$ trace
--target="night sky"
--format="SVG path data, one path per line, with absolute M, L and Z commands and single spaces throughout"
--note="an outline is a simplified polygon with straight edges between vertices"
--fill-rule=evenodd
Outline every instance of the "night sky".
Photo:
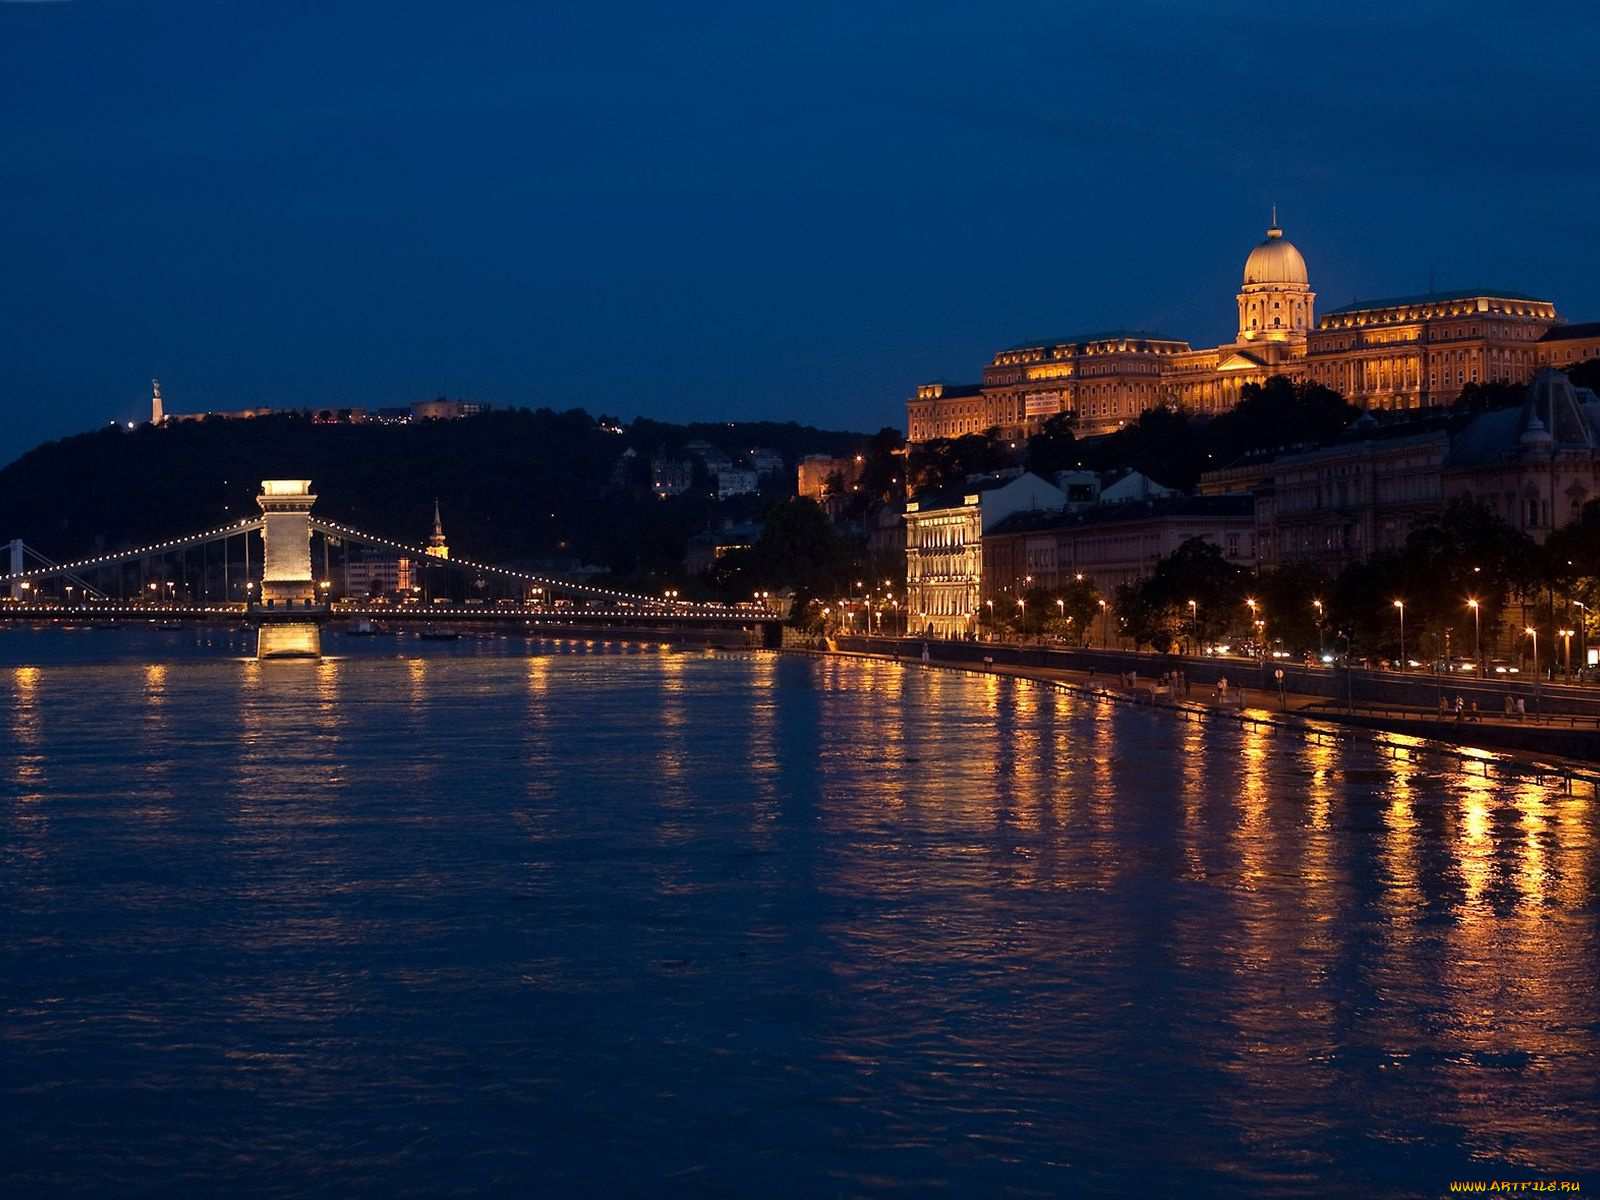
M 148 414 L 148 379 L 161 378 L 169 409 L 403 404 L 437 395 L 670 419 L 789 419 L 862 430 L 903 423 L 905 395 L 926 379 L 974 380 L 994 349 L 1033 337 L 1129 325 L 1212 345 L 1231 336 L 1240 270 L 1276 202 L 1288 237 L 1306 254 L 1320 312 L 1359 298 L 1488 285 L 1549 297 L 1570 320 L 1600 320 L 1593 101 L 1600 86 L 1600 10 L 1577 4 L 1010 4 L 998 13 L 964 2 L 849 5 L 505 3 L 0 0 L 0 404 L 0 463 L 41 440 Z

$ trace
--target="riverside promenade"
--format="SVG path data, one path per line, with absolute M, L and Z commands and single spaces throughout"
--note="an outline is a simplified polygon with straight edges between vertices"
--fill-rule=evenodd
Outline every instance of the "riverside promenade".
M 1284 662 L 1174 656 L 1091 649 L 1065 650 L 1026 644 L 951 642 L 913 638 L 844 637 L 827 641 L 829 651 L 1040 680 L 1126 702 L 1178 709 L 1193 717 L 1225 717 L 1306 727 L 1320 732 L 1399 734 L 1460 751 L 1509 752 L 1531 763 L 1554 760 L 1590 780 L 1600 772 L 1600 688 L 1439 677 L 1433 675 L 1292 666 Z

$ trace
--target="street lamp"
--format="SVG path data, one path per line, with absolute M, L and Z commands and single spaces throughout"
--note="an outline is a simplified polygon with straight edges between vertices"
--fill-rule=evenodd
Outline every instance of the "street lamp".
M 1538 669 L 1537 636 L 1536 628 L 1529 626 L 1525 628 L 1525 633 L 1532 638 L 1532 672 L 1536 687 L 1538 686 L 1539 678 Z
M 1393 601 L 1393 605 L 1399 612 L 1400 638 L 1400 661 L 1398 670 L 1405 670 L 1407 665 L 1405 650 L 1404 601 L 1397 599 Z
M 1319 645 L 1318 660 L 1320 664 L 1325 652 L 1324 604 L 1320 599 L 1313 599 L 1312 605 L 1316 611 L 1319 637 Z
M 1587 606 L 1582 602 L 1573 600 L 1573 605 L 1580 610 L 1581 614 L 1578 630 L 1580 641 L 1580 682 L 1583 677 L 1583 672 L 1587 667 L 1588 663 L 1586 646 Z
M 1198 653 L 1197 615 L 1197 600 L 1191 599 L 1186 601 L 1191 613 L 1191 653 Z
M 1484 678 L 1484 666 L 1481 653 L 1481 624 L 1480 605 L 1478 600 L 1474 598 L 1469 598 L 1467 604 L 1474 614 L 1475 642 L 1475 660 L 1479 677 Z
M 1564 628 L 1556 631 L 1564 640 L 1564 677 L 1570 683 L 1571 673 L 1570 639 L 1574 631 L 1568 628 Z
M 1102 638 L 1103 648 L 1109 648 L 1108 628 L 1107 605 L 1106 600 L 1102 598 L 1098 601 L 1102 617 Z

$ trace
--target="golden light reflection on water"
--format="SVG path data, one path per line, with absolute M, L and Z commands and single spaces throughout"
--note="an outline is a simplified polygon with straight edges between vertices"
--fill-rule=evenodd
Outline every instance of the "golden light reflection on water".
M 653 725 L 652 754 L 652 807 L 657 811 L 656 840 L 662 846 L 680 846 L 692 843 L 697 834 L 694 789 L 690 786 L 693 731 L 690 726 L 687 708 L 692 681 L 689 675 L 689 659 L 679 652 L 660 657 L 651 712 L 642 713 L 643 719 Z M 676 891 L 688 885 L 681 871 L 670 878 L 662 877 L 663 888 Z M 677 864 L 680 860 L 673 858 L 668 861 Z
M 3 767 L 20 787 L 19 799 L 30 801 L 37 799 L 36 791 L 44 782 L 45 757 L 41 752 L 41 734 L 39 700 L 40 667 L 24 666 L 12 669 L 11 733 L 18 747 L 14 762 Z
M 47 805 L 43 803 L 45 790 L 50 786 L 47 770 L 48 758 L 43 749 L 40 704 L 41 669 L 33 666 L 15 667 L 10 673 L 9 733 L 15 748 L 9 761 L 0 763 L 0 771 L 7 773 L 9 786 L 0 789 L 0 795 L 14 795 L 14 803 L 7 804 L 3 812 L 8 833 L 0 847 L 0 864 L 14 856 L 36 862 L 44 857 L 49 830 Z
M 1268 785 L 1269 763 L 1274 744 L 1265 726 L 1251 722 L 1240 730 L 1240 762 L 1237 795 L 1238 816 L 1235 837 L 1239 876 L 1247 888 L 1254 889 L 1266 874 L 1272 849 L 1268 819 L 1269 793 Z
M 136 791 L 139 801 L 136 811 L 141 818 L 156 820 L 170 819 L 174 815 L 172 804 L 177 788 L 175 777 L 184 767 L 156 749 L 166 747 L 173 735 L 169 709 L 169 670 L 166 664 L 146 664 L 143 674 L 143 701 L 139 744 L 144 751 L 137 760 L 137 770 L 144 784 Z
M 560 794 L 557 766 L 560 749 L 552 733 L 551 708 L 561 697 L 553 652 L 541 647 L 536 649 L 523 663 L 523 708 L 517 725 L 522 765 L 522 794 L 525 802 L 515 818 L 534 850 L 525 868 L 537 876 L 547 868 L 539 860 L 538 850 L 550 839 L 558 810 Z
M 1423 899 L 1420 876 L 1420 831 L 1411 779 L 1412 771 L 1395 769 L 1389 778 L 1381 814 L 1383 829 L 1379 842 L 1378 857 L 1380 865 L 1378 902 L 1384 916 L 1388 939 L 1399 951 L 1410 939 L 1413 926 L 1423 913 Z
M 781 758 L 781 740 L 780 711 L 776 693 L 777 677 L 777 655 L 767 654 L 756 657 L 752 665 L 746 729 L 747 737 L 744 754 L 752 779 L 751 828 L 759 833 L 779 818 L 783 797 L 780 784 Z
M 1463 889 L 1463 916 L 1470 921 L 1484 916 L 1482 905 L 1490 884 L 1495 866 L 1496 849 L 1490 832 L 1490 806 L 1495 800 L 1498 789 L 1488 780 L 1481 777 L 1465 777 L 1460 784 L 1460 795 L 1454 844 L 1456 863 Z
M 1505 783 L 1466 774 L 1458 778 L 1459 796 L 1451 845 L 1461 900 L 1451 909 L 1438 987 L 1450 1016 L 1440 1041 L 1454 1098 L 1453 1117 L 1486 1152 L 1501 1154 L 1508 1136 L 1523 1132 L 1511 1116 L 1539 1094 L 1543 1077 L 1585 1062 L 1594 1078 L 1592 1032 L 1600 1023 L 1594 980 L 1593 942 L 1566 905 L 1554 905 L 1548 846 L 1571 840 L 1592 845 L 1590 801 L 1573 804 L 1530 782 Z M 1576 1133 L 1582 1115 L 1568 1111 L 1546 1111 L 1541 1118 L 1551 1132 Z M 1485 1104 L 1485 1070 L 1497 1075 L 1494 1104 Z M 1593 878 L 1593 859 L 1582 868 L 1585 879 Z M 1510 1155 L 1528 1165 L 1551 1166 Z
M 1192 880 L 1205 879 L 1207 867 L 1203 845 L 1204 826 L 1208 796 L 1207 784 L 1209 750 L 1205 735 L 1208 727 L 1199 721 L 1185 720 L 1181 726 L 1179 750 L 1181 767 L 1179 801 L 1183 824 L 1182 845 L 1187 877 Z
M 339 659 L 262 661 L 252 659 L 237 663 L 238 736 L 234 761 L 238 816 L 243 823 L 272 822 L 282 805 L 299 803 L 310 796 L 323 797 L 348 785 L 346 762 L 339 748 L 347 730 L 363 718 L 346 708 L 341 685 L 346 666 Z
M 1408 757 L 1385 759 L 1366 746 L 1312 741 L 1259 727 L 1174 722 L 1170 736 L 1143 727 L 1144 713 L 1103 703 L 1078 726 L 1079 745 L 1052 727 L 1061 717 L 1032 685 L 943 673 L 921 677 L 906 702 L 960 743 L 929 768 L 946 782 L 932 811 L 963 834 L 954 846 L 941 838 L 910 868 L 918 831 L 908 822 L 849 878 L 851 895 L 893 894 L 899 910 L 916 890 L 959 898 L 940 943 L 945 954 L 985 956 L 984 945 L 1015 945 L 1000 883 L 1073 895 L 1063 884 L 1093 882 L 1095 895 L 1148 884 L 1149 860 L 1140 865 L 1140 815 L 1161 796 L 1162 773 L 1171 771 L 1178 870 L 1199 903 L 1172 912 L 1174 954 L 1202 990 L 1196 1005 L 1229 1013 L 1233 1032 L 1219 1043 L 1209 1029 L 1178 1050 L 1219 1066 L 1232 1083 L 1219 1094 L 1218 1111 L 1247 1140 L 1293 1140 L 1301 1113 L 1354 1096 L 1393 1125 L 1416 1119 L 1383 1106 L 1432 1103 L 1406 1071 L 1458 1054 L 1461 1087 L 1434 1116 L 1485 1147 L 1543 1143 L 1534 1088 L 1545 1064 L 1562 1055 L 1564 1071 L 1596 1073 L 1580 1056 L 1593 1050 L 1595 947 L 1583 940 L 1592 922 L 1555 919 L 1552 909 L 1575 915 L 1593 903 L 1592 802 L 1533 785 L 1482 778 L 1481 768 L 1441 769 L 1419 742 L 1401 746 Z M 1510 1070 L 1517 1117 L 1486 1099 L 1493 1073 Z M 1580 1113 L 1556 1117 L 1557 1141 L 1581 1143 Z M 1044 798 L 1059 783 L 1058 823 L 1039 820 Z M 983 721 L 965 724 L 963 705 L 978 707 Z M 1061 696 L 1060 711 L 1095 701 Z M 830 686 L 847 692 L 852 680 L 835 672 Z M 1058 763 L 1082 755 L 1067 774 Z
M 1348 871 L 1338 832 L 1331 826 L 1336 797 L 1332 780 L 1336 770 L 1337 755 L 1333 747 L 1316 741 L 1296 743 L 1292 732 L 1280 735 L 1296 774 L 1304 781 L 1304 811 L 1297 839 L 1292 829 L 1287 836 L 1291 844 L 1298 839 L 1300 850 L 1300 873 L 1306 892 L 1300 941 L 1301 947 L 1331 955 L 1337 953 L 1347 932 L 1339 918 L 1347 905 Z
M 233 946 L 296 946 L 315 960 L 374 935 L 393 906 L 351 923 L 344 906 L 359 889 L 383 889 L 394 844 L 477 875 L 502 849 L 508 823 L 525 830 L 523 875 L 541 900 L 503 921 L 559 940 L 564 899 L 601 909 L 639 887 L 696 901 L 666 914 L 715 939 L 718 964 L 747 937 L 796 938 L 826 997 L 814 1033 L 828 1064 L 863 1063 L 859 1091 L 844 1077 L 846 1102 L 934 1082 L 942 1111 L 999 1111 L 1026 1133 L 1083 1129 L 1082 1109 L 1110 1094 L 1152 1106 L 1151 1124 L 1203 1104 L 1209 1138 L 1252 1168 L 1298 1170 L 1315 1182 L 1358 1133 L 1412 1147 L 1431 1138 L 1501 1161 L 1557 1170 L 1592 1143 L 1596 1073 L 1595 802 L 1424 761 L 1387 761 L 1365 744 L 1317 745 L 1224 721 L 1205 724 L 1023 683 L 906 667 L 751 658 L 748 671 L 699 655 L 589 657 L 575 642 L 560 665 L 545 653 L 503 666 L 490 682 L 450 660 L 346 663 L 310 670 L 243 664 L 227 715 L 237 791 L 225 852 L 240 901 L 227 937 Z M 484 788 L 485 772 L 456 771 L 448 738 L 481 711 L 543 802 L 480 813 L 479 844 L 462 804 L 402 828 L 418 807 L 411 775 L 350 796 L 379 816 L 336 832 L 322 773 L 337 746 L 375 773 L 421 771 Z M 357 1011 L 372 981 L 355 972 L 252 991 L 242 1007 L 265 1022 Z M 0 674 L 11 702 L 0 722 L 23 761 L 71 698 L 53 671 Z M 124 727 L 165 719 L 179 747 L 192 694 L 177 668 L 157 685 L 124 679 Z M 749 1001 L 742 962 L 695 978 L 720 1016 Z M 517 949 L 552 982 L 579 959 L 600 960 L 585 928 L 567 957 L 534 939 Z M 19 864 L 42 839 L 16 836 L 28 804 L 0 809 L 1 861 Z M 596 771 L 653 783 L 594 804 Z M 419 865 L 408 878 L 455 899 L 449 867 Z M 622 667 L 626 709 L 591 718 Z M 352 877 L 345 853 L 385 859 L 369 878 Z M 626 991 L 639 981 L 622 973 L 584 985 Z M 762 977 L 791 996 L 792 974 Z M 503 914 L 499 879 L 482 893 Z M 593 749 L 631 752 L 597 766 Z
M 1095 717 L 1091 727 L 1090 761 L 1094 785 L 1089 798 L 1088 813 L 1097 832 L 1103 834 L 1110 829 L 1115 815 L 1115 798 L 1117 794 L 1116 725 L 1112 717 L 1115 707 L 1110 701 L 1091 701 L 1096 706 Z

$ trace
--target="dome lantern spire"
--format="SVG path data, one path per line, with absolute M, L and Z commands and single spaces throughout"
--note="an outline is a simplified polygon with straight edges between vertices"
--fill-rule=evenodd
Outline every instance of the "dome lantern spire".
M 1266 237 L 1250 254 L 1245 265 L 1242 291 L 1238 294 L 1239 314 L 1238 344 L 1294 343 L 1301 346 L 1314 323 L 1314 294 L 1310 289 L 1306 264 L 1298 249 L 1284 237 L 1274 202 L 1270 208 L 1271 223 Z

